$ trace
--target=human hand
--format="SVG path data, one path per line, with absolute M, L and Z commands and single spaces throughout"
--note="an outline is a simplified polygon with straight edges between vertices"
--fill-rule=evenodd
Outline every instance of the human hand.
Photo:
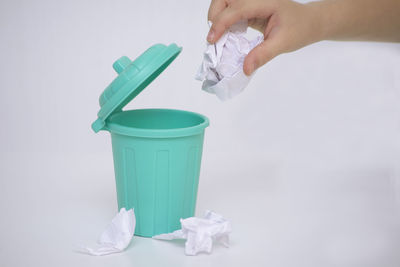
M 208 42 L 215 43 L 230 26 L 241 20 L 248 20 L 249 26 L 261 32 L 264 36 L 264 41 L 250 52 L 245 59 L 243 69 L 246 75 L 252 74 L 255 70 L 269 61 L 278 55 L 282 53 L 293 51 L 312 43 L 320 40 L 320 33 L 317 12 L 313 12 L 312 4 L 302 4 L 289 0 L 212 0 L 209 10 L 208 19 L 213 22 L 207 37 Z

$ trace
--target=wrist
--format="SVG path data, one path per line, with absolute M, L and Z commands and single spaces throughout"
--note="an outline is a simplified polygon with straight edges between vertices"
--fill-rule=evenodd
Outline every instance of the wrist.
M 314 2 L 310 2 L 306 4 L 305 5 L 305 6 L 307 10 L 307 19 L 308 19 L 310 23 L 310 27 L 312 34 L 312 43 L 317 42 L 324 40 L 329 39 L 329 24 L 326 22 L 330 19 L 328 19 L 328 13 L 327 15 L 325 11 L 324 13 L 325 7 L 325 1 L 318 1 Z

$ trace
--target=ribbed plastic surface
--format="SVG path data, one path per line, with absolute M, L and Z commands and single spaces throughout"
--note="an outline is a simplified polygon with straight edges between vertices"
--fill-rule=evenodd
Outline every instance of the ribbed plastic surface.
M 180 228 L 180 219 L 194 216 L 196 201 L 204 134 L 179 138 L 167 139 L 139 138 L 116 134 L 112 134 L 112 142 L 118 202 L 119 209 L 123 207 L 129 209 L 134 207 L 137 220 L 135 235 L 150 237 L 158 234 L 171 232 Z
M 127 209 L 134 208 L 136 217 L 136 225 L 135 234 L 146 237 L 150 237 L 158 234 L 171 232 L 180 228 L 180 219 L 194 216 L 201 161 L 204 132 L 209 123 L 207 118 L 200 114 L 180 110 L 160 109 L 144 109 L 138 110 L 125 111 L 110 117 L 108 129 L 111 133 L 118 204 L 119 209 L 123 207 Z

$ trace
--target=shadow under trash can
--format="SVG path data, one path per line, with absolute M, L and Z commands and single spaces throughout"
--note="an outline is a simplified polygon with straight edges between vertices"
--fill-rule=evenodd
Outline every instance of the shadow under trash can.
M 97 120 L 92 124 L 92 129 L 96 132 L 104 130 L 111 132 L 118 203 L 118 209 L 124 208 L 129 209 L 134 208 L 136 219 L 135 235 L 149 237 L 163 233 L 168 233 L 180 228 L 180 219 L 194 216 L 203 145 L 204 131 L 209 124 L 208 118 L 200 114 L 187 111 L 167 109 L 143 109 L 122 111 L 123 107 L 136 96 L 162 72 L 177 56 L 182 49 L 174 44 L 167 46 L 158 43 L 150 48 L 133 61 L 126 57 L 122 57 L 113 64 L 113 68 L 119 75 L 105 90 L 100 97 L 100 109 Z

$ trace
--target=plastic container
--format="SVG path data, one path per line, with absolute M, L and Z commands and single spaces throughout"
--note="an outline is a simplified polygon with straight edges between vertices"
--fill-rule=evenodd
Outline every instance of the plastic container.
M 144 109 L 121 111 L 124 106 L 137 95 L 169 65 L 182 50 L 174 44 L 167 46 L 158 44 L 152 47 L 132 62 L 127 57 L 123 57 L 115 62 L 113 66 L 119 75 L 102 94 L 100 98 L 101 109 L 98 114 L 98 118 L 92 125 L 94 132 L 105 130 L 111 132 L 118 205 L 119 210 L 123 207 L 127 209 L 134 208 L 136 219 L 135 235 L 150 237 L 158 234 L 171 232 L 180 228 L 180 219 L 194 216 L 205 128 L 210 124 L 205 116 L 195 113 L 186 111 L 166 109 Z

